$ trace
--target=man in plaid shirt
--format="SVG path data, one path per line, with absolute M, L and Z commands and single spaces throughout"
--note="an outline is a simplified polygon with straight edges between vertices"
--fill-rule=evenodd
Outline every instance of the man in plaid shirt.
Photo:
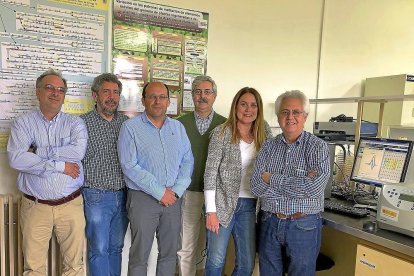
M 329 150 L 326 143 L 312 134 L 303 130 L 309 111 L 309 102 L 306 96 L 300 91 L 295 90 L 286 92 L 277 98 L 275 106 L 279 124 L 283 133 L 272 139 L 267 140 L 263 145 L 258 155 L 251 181 L 252 193 L 260 198 L 262 214 L 259 237 L 259 259 L 261 275 L 283 275 L 282 250 L 284 248 L 289 261 L 288 276 L 300 276 L 315 275 L 316 261 L 319 252 L 321 240 L 322 219 L 320 214 L 323 210 L 323 204 L 324 190 L 330 176 L 329 155 Z
M 96 102 L 96 108 L 80 117 L 85 121 L 90 139 L 88 141 L 86 155 L 82 162 L 85 170 L 85 180 L 82 192 L 84 199 L 84 209 L 86 221 L 86 234 L 88 242 L 88 258 L 89 272 L 91 276 L 121 275 L 121 266 L 122 252 L 128 221 L 126 207 L 126 185 L 117 154 L 117 141 L 122 123 L 129 118 L 117 111 L 122 88 L 122 84 L 114 74 L 106 73 L 95 78 L 91 88 L 93 97 Z

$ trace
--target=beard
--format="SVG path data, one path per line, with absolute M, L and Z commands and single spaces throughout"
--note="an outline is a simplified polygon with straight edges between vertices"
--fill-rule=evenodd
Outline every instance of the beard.
M 117 107 L 113 108 L 109 108 L 103 107 L 102 112 L 106 114 L 107 115 L 114 115 L 117 111 Z
M 105 114 L 110 116 L 115 114 L 117 111 L 119 103 L 113 100 L 108 100 L 104 102 L 99 102 L 98 104 L 100 107 L 101 111 Z M 112 108 L 111 104 L 115 104 L 114 108 L 113 106 Z

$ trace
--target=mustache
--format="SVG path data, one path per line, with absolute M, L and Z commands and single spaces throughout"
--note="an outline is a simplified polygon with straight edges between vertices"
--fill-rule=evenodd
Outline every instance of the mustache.
M 201 99 L 197 102 L 202 103 L 208 103 L 208 100 L 205 98 L 199 98 Z
M 103 103 L 108 104 L 112 104 L 113 103 L 118 104 L 118 101 L 116 101 L 112 99 L 109 99 L 107 100 Z

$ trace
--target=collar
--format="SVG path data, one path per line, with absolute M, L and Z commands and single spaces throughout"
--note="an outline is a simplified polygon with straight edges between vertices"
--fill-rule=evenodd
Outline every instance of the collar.
M 52 120 L 47 119 L 41 111 L 39 107 L 38 111 L 38 115 L 44 120 L 48 122 L 54 122 L 54 123 L 58 121 L 59 121 L 59 120 L 62 115 L 60 115 L 64 112 L 60 111 L 52 118 Z
M 148 123 L 152 125 L 153 127 L 158 128 L 158 127 L 153 124 L 153 123 L 148 117 L 145 111 L 144 111 L 141 116 L 144 123 Z M 170 118 L 169 117 L 165 115 L 164 121 L 162 126 L 161 128 L 166 125 L 168 124 L 168 122 L 172 119 Z
M 198 114 L 195 110 L 194 112 L 194 116 L 196 120 L 211 120 L 213 118 L 214 114 L 214 110 L 212 110 L 209 115 L 205 118 L 202 117 L 198 115 Z
M 302 131 L 302 132 L 299 136 L 297 140 L 293 143 L 289 144 L 286 140 L 283 134 L 283 132 L 281 136 L 282 137 L 282 141 L 287 145 L 295 145 L 293 144 L 297 145 L 301 144 L 304 136 L 305 131 Z

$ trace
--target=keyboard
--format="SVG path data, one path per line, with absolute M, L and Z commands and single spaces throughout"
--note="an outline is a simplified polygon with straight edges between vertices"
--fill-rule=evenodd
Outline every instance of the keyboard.
M 337 201 L 329 200 L 325 200 L 324 203 L 324 207 L 325 211 L 327 211 L 353 217 L 360 218 L 368 216 L 370 214 L 369 210 L 361 208 L 356 208 Z

